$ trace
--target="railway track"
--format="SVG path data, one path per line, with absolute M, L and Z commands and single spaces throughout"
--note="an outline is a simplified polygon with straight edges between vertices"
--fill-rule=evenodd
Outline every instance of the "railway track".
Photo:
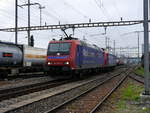
M 44 90 L 48 88 L 50 88 L 58 86 L 72 81 L 68 80 L 53 80 L 51 81 L 44 82 L 42 83 L 38 83 L 30 85 L 24 86 L 13 88 L 0 90 L 0 101 L 7 99 L 13 98 L 17 98 L 16 97 L 28 94 L 39 91 Z
M 21 73 L 14 75 L 10 74 L 6 77 L 2 78 L 4 79 L 0 78 L 3 80 L 9 80 L 22 79 L 26 79 L 36 77 L 40 77 L 45 76 L 44 73 L 45 72 L 33 72 L 31 73 Z
M 95 112 L 104 101 L 118 88 L 127 77 L 129 73 L 128 73 L 121 75 L 120 76 L 121 72 L 120 74 L 113 76 L 105 80 L 101 83 L 96 86 L 92 89 L 90 89 L 86 91 L 80 95 L 71 99 L 67 102 L 60 105 L 54 109 L 49 110 L 43 113 L 71 113 L 69 112 L 78 113 L 95 113 Z
M 48 88 L 50 88 L 61 85 L 62 84 L 69 83 L 67 82 L 71 82 L 74 80 L 67 80 L 65 81 L 61 79 L 59 80 L 53 80 L 40 83 L 30 84 L 32 85 L 19 86 L 12 88 L 0 89 L 0 101 L 7 99 L 13 98 L 24 95 L 39 91 L 44 90 Z M 1 81 L 2 85 L 6 85 L 2 82 Z M 11 77 L 14 78 L 16 77 Z M 35 76 L 34 74 L 33 76 Z
M 10 77 L 9 75 L 8 80 L 12 80 L 18 78 L 27 79 L 27 78 L 40 77 L 45 76 L 43 72 L 39 72 L 35 73 L 21 73 L 17 75 L 13 76 L 15 75 L 11 76 Z
M 137 75 L 133 73 L 132 74 L 131 73 L 129 77 L 134 80 L 140 83 L 144 84 L 144 77 L 139 75 Z
M 7 81 L 0 81 L 0 86 L 4 86 L 10 83 Z
M 29 101 L 31 102 L 23 102 L 15 104 L 12 106 L 7 107 L 0 110 L 0 112 L 7 113 L 38 113 L 47 113 L 52 112 L 52 113 L 56 110 L 57 112 L 57 109 L 61 109 L 61 107 L 79 98 L 87 93 L 88 93 L 97 87 L 104 84 L 108 81 L 112 81 L 110 80 L 116 77 L 126 78 L 124 77 L 126 77 L 128 73 L 121 75 L 121 71 L 120 69 L 118 73 L 114 72 L 115 76 L 113 76 L 110 74 L 106 76 L 101 76 L 93 80 L 87 81 L 89 82 L 82 83 L 80 82 L 76 84 L 77 83 L 70 83 L 74 85 L 73 86 L 69 84 L 67 85 L 66 83 L 66 86 L 67 88 L 63 87 L 63 89 L 61 86 L 60 90 L 57 90 L 56 93 L 53 89 L 51 93 L 52 94 L 41 95 L 43 96 L 39 98 L 39 96 L 36 100 L 32 99 Z M 68 88 L 69 86 L 71 88 Z M 120 79 L 119 81 L 121 81 Z M 27 104 L 24 104 L 25 103 Z

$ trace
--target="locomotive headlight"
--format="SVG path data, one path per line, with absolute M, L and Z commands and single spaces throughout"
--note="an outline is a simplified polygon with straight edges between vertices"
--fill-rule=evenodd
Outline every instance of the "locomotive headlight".
M 50 62 L 48 62 L 48 65 L 53 64 Z
M 64 62 L 64 64 L 69 65 L 69 64 L 68 60 L 67 62 Z

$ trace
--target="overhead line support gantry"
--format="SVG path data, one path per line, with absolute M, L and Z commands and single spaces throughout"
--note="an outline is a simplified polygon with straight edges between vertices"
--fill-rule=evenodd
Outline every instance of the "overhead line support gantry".
M 143 21 L 141 20 L 137 20 L 133 21 L 119 21 L 105 22 L 101 22 L 85 23 L 69 24 L 65 24 L 53 25 L 37 26 L 30 26 L 30 28 L 28 27 L 18 27 L 18 31 L 28 31 L 30 29 L 31 31 L 40 30 L 56 29 L 61 29 L 76 28 L 81 28 L 96 27 L 106 27 L 119 26 L 123 26 L 134 25 L 143 23 Z M 11 32 L 15 32 L 15 28 L 3 28 L 5 29 L 0 29 L 0 31 Z

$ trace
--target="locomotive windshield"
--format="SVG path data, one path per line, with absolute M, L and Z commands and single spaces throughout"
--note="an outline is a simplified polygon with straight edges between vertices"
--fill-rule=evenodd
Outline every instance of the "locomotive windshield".
M 69 55 L 70 51 L 71 43 L 50 43 L 49 46 L 48 51 L 48 55 L 57 55 L 59 53 L 61 55 Z

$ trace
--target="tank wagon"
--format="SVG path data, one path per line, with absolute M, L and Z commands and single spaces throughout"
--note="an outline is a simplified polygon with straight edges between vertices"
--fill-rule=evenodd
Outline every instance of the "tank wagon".
M 107 53 L 100 48 L 95 45 L 91 45 L 83 41 L 72 38 L 65 38 L 64 40 L 54 41 L 50 41 L 49 44 L 47 52 L 47 63 L 46 61 L 47 67 L 47 72 L 51 75 L 52 75 L 56 76 L 58 72 L 59 75 L 63 75 L 64 72 L 68 73 L 72 73 L 76 75 L 81 73 L 95 71 L 99 71 L 103 69 L 115 67 L 116 65 L 116 58 L 115 56 L 108 53 Z M 70 74 L 66 74 L 64 75 L 68 75 Z
M 43 69 L 44 65 L 45 65 L 46 55 L 47 50 L 45 49 L 33 47 L 25 45 L 17 45 L 12 43 L 4 42 L 0 42 L 0 73 L 1 77 L 7 76 L 9 74 L 16 74 L 20 72 L 38 71 L 39 69 Z

